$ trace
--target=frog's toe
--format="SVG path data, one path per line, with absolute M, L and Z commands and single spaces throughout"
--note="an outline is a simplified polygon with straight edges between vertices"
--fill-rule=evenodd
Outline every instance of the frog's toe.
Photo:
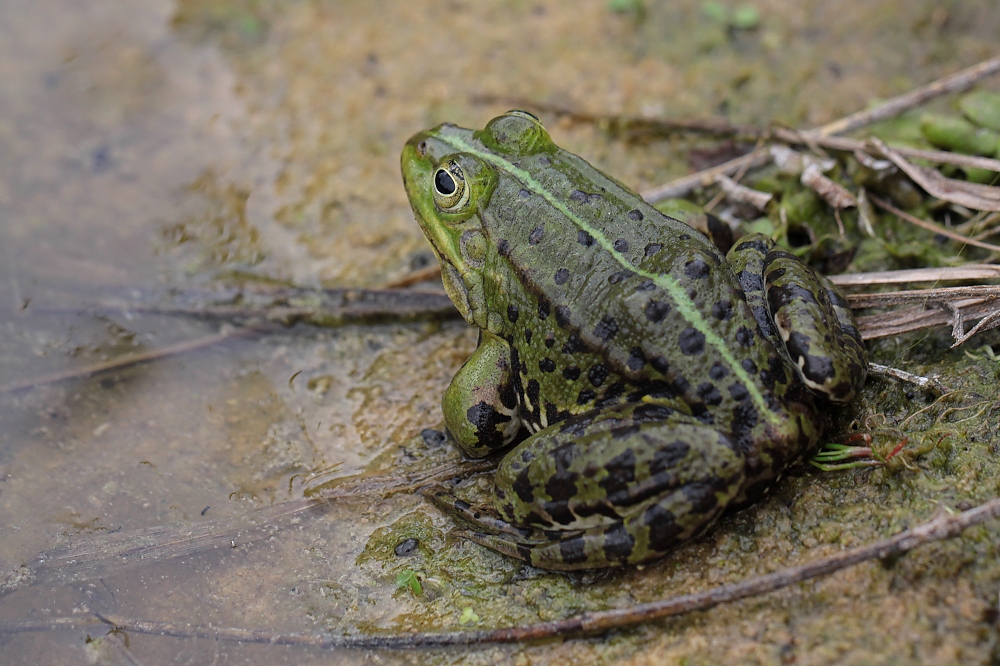
M 439 484 L 434 484 L 420 488 L 420 493 L 433 504 L 446 513 L 461 519 L 484 531 L 499 534 L 507 534 L 519 539 L 531 539 L 534 531 L 530 529 L 516 527 L 498 517 L 492 510 L 482 507 L 476 507 L 452 494 L 447 488 Z

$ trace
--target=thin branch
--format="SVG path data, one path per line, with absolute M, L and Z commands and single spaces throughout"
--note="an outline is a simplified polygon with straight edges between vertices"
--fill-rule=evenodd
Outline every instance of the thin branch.
M 1000 285 L 977 285 L 973 286 L 948 287 L 929 289 L 905 290 L 901 291 L 867 294 L 851 294 L 847 297 L 852 309 L 876 307 L 885 307 L 905 304 L 935 302 L 943 303 L 948 302 L 954 303 L 962 299 L 995 299 L 1000 298 Z
M 941 383 L 938 379 L 920 376 L 889 366 L 869 362 L 869 377 L 874 376 L 890 377 L 894 379 L 911 383 L 921 388 L 929 389 L 940 395 L 952 392 L 951 388 Z
M 226 331 L 216 334 L 142 353 L 122 357 L 107 361 L 8 384 L 0 386 L 0 394 L 16 392 L 54 383 L 76 379 L 80 379 L 114 370 L 159 360 L 169 356 L 185 353 L 211 346 L 223 341 L 259 332 L 256 327 L 246 327 Z
M 953 316 L 947 308 L 941 307 L 930 309 L 920 306 L 871 315 L 865 315 L 856 317 L 859 330 L 866 341 L 915 331 L 943 325 L 953 325 Z M 977 299 L 962 302 L 958 304 L 965 318 L 972 319 L 986 317 L 997 311 L 997 299 Z
M 896 116 L 935 97 L 966 90 L 979 81 L 1000 71 L 1000 55 L 935 81 L 889 100 L 870 109 L 858 112 L 815 129 L 814 133 L 828 136 L 845 133 L 876 122 Z M 766 163 L 769 157 L 755 152 L 642 192 L 641 196 L 651 204 L 667 198 L 683 196 L 696 187 L 710 185 L 718 175 L 731 175 L 746 165 L 758 166 Z
M 967 264 L 956 267 L 935 267 L 837 275 L 827 276 L 833 283 L 839 286 L 864 286 L 924 282 L 934 282 L 956 280 L 975 280 L 1000 278 L 1000 266 L 991 264 Z
M 883 209 L 914 225 L 947 237 L 960 243 L 966 244 L 996 252 L 1000 252 L 1000 246 L 977 240 L 957 233 L 928 221 L 916 217 L 869 193 L 868 197 L 871 202 Z
M 878 105 L 870 109 L 857 112 L 822 127 L 821 133 L 830 135 L 843 134 L 879 121 L 894 117 L 910 109 L 942 95 L 960 92 L 969 89 L 979 81 L 1000 72 L 1000 56 L 996 56 L 953 74 L 949 75 Z
M 808 580 L 827 575 L 867 561 L 897 557 L 923 545 L 956 537 L 969 528 L 1000 516 L 1000 497 L 953 516 L 942 510 L 928 522 L 886 539 L 772 573 L 694 593 L 628 607 L 584 613 L 570 618 L 522 626 L 479 631 L 341 636 L 274 632 L 132 619 L 91 607 L 91 611 L 114 629 L 144 634 L 320 648 L 385 649 L 397 650 L 449 646 L 523 642 L 582 634 L 593 634 L 711 608 L 718 605 L 761 595 Z M 19 621 L 0 621 L 0 634 L 52 629 L 55 618 L 38 623 Z M 66 626 L 78 626 L 78 618 L 66 618 Z

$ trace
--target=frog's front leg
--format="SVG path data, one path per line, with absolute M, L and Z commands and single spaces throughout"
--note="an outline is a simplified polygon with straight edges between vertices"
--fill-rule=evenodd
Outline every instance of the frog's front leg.
M 509 444 L 520 430 L 521 421 L 518 415 L 518 398 L 511 367 L 511 353 L 509 345 L 503 340 L 483 330 L 476 350 L 457 373 L 444 393 L 442 404 L 445 421 L 448 429 L 465 452 L 472 457 L 482 457 Z
M 634 564 L 658 557 L 705 530 L 740 492 L 745 477 L 743 457 L 724 434 L 684 414 L 656 403 L 633 403 L 580 415 L 546 428 L 523 442 L 504 458 L 495 477 L 495 505 L 504 519 L 520 529 L 498 530 L 486 520 L 472 521 L 490 532 L 466 533 L 469 538 L 494 549 L 546 569 L 582 569 Z

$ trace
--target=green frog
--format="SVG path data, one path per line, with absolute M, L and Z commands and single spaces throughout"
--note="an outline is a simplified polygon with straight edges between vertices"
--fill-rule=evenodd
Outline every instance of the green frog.
M 425 493 L 437 504 L 474 526 L 462 536 L 540 568 L 569 570 L 621 566 L 656 559 L 706 530 L 725 510 L 757 500 L 788 465 L 816 448 L 830 403 L 847 404 L 861 388 L 867 371 L 867 354 L 847 304 L 831 283 L 762 235 L 745 236 L 725 255 L 704 235 L 648 205 L 638 195 L 577 156 L 558 147 L 535 115 L 511 110 L 475 132 L 448 123 L 411 137 L 401 155 L 403 181 L 415 216 L 441 264 L 444 288 L 465 320 L 480 329 L 479 344 L 442 396 L 445 425 L 468 456 L 482 457 L 524 438 L 504 456 L 494 477 L 494 511 L 473 507 L 438 485 Z

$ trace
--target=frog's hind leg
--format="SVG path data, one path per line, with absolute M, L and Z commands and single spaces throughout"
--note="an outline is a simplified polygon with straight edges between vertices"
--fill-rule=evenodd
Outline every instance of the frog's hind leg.
M 678 490 L 647 506 L 641 512 L 606 525 L 568 532 L 533 530 L 527 538 L 506 534 L 460 530 L 454 533 L 501 553 L 524 561 L 538 568 L 557 570 L 577 570 L 637 564 L 663 556 L 689 540 L 702 534 L 721 514 L 727 504 L 705 486 L 690 486 Z
M 766 298 L 773 320 L 787 352 L 806 386 L 833 402 L 848 403 L 860 391 L 867 373 L 867 353 L 845 299 L 826 278 L 817 274 L 792 255 L 774 247 L 768 252 L 764 262 L 764 279 Z
M 476 507 L 457 497 L 441 484 L 432 484 L 419 489 L 421 494 L 444 513 L 451 515 L 475 526 L 478 530 L 494 534 L 504 534 L 517 539 L 531 541 L 535 540 L 535 530 L 516 526 L 496 516 L 492 510 L 480 507 Z
M 496 505 L 500 515 L 518 528 L 528 528 L 530 532 L 488 530 L 494 534 L 476 532 L 465 535 L 486 546 L 546 569 L 584 569 L 633 564 L 659 557 L 705 530 L 741 492 L 745 479 L 745 460 L 726 434 L 687 415 L 653 402 L 639 402 L 588 412 L 542 430 L 512 450 L 502 462 L 495 477 Z
M 793 255 L 777 247 L 772 239 L 759 234 L 744 236 L 733 246 L 727 258 L 747 299 L 762 335 L 787 356 L 805 385 L 834 402 L 845 403 L 850 401 L 863 385 L 867 369 L 867 353 L 846 300 L 828 279 L 816 273 Z

